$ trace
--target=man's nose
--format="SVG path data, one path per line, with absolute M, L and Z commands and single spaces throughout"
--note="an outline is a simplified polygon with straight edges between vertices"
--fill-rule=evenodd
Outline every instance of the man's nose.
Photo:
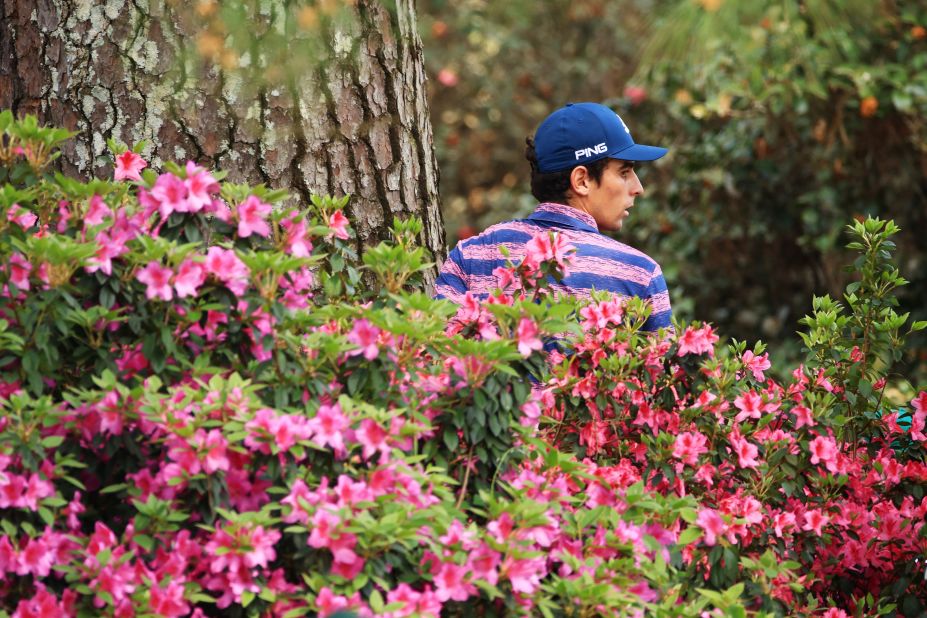
M 643 186 L 636 172 L 632 171 L 634 183 L 632 187 L 632 195 L 636 196 L 644 193 Z

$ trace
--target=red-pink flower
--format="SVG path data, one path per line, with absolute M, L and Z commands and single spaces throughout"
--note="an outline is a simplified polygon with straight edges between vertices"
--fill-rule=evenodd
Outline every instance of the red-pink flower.
M 326 618 L 332 614 L 349 607 L 350 603 L 349 599 L 343 596 L 334 594 L 329 587 L 323 587 L 319 592 L 316 598 L 315 602 L 319 612 L 319 618 Z
M 474 587 L 466 582 L 467 569 L 463 566 L 448 562 L 441 564 L 433 578 L 437 598 L 442 601 L 454 600 L 457 601 L 465 601 L 470 595 Z
M 620 300 L 616 298 L 610 300 L 587 305 L 580 310 L 580 314 L 584 319 L 582 326 L 585 331 L 594 328 L 600 329 L 605 328 L 610 324 L 617 325 L 621 323 L 623 316 L 623 307 Z
M 757 468 L 759 464 L 757 459 L 758 453 L 758 447 L 739 435 L 734 431 L 730 436 L 730 441 L 735 453 L 738 458 L 738 465 L 742 468 Z
M 90 226 L 94 226 L 102 224 L 106 218 L 112 217 L 112 211 L 105 203 L 99 195 L 93 195 L 90 200 L 87 212 L 84 218 L 84 223 L 85 227 Z
M 723 536 L 727 531 L 728 527 L 721 515 L 716 511 L 709 508 L 699 510 L 696 523 L 704 531 L 704 543 L 709 546 L 714 546 L 717 542 L 718 537 Z
M 340 406 L 336 404 L 331 406 L 323 404 L 319 408 L 314 418 L 310 419 L 309 424 L 314 434 L 313 441 L 320 446 L 329 446 L 339 452 L 344 449 L 343 433 L 350 425 L 349 421 L 341 411 Z
M 568 273 L 568 267 L 572 260 L 570 254 L 575 251 L 575 247 L 568 242 L 563 234 L 549 231 L 536 233 L 525 245 L 526 251 L 524 263 L 531 271 L 535 270 L 542 262 L 555 261 L 565 277 Z
M 32 598 L 21 600 L 18 604 L 11 618 L 68 618 L 74 614 L 69 610 L 64 600 L 60 601 L 39 582 L 36 591 Z M 69 593 L 65 592 L 64 596 L 67 598 Z
M 768 359 L 768 353 L 765 353 L 757 357 L 752 351 L 748 350 L 743 355 L 742 360 L 746 368 L 751 371 L 754 377 L 758 381 L 762 381 L 764 378 L 764 371 L 770 368 L 771 365 Z
M 243 238 L 256 234 L 263 237 L 269 236 L 271 230 L 266 218 L 270 214 L 272 209 L 271 205 L 263 202 L 257 196 L 251 195 L 241 204 L 237 207 L 238 221 L 238 235 Z
M 130 180 L 141 181 L 140 171 L 148 166 L 141 156 L 129 150 L 115 156 L 115 161 L 114 180 Z
M 823 533 L 822 527 L 829 522 L 829 517 L 823 513 L 820 509 L 810 509 L 803 514 L 805 522 L 802 527 L 803 530 L 809 531 L 813 531 L 817 536 L 821 536 Z
M 543 344 L 541 340 L 538 336 L 539 332 L 536 322 L 530 318 L 524 317 L 519 322 L 516 333 L 519 353 L 525 357 L 529 357 L 532 351 L 543 349 Z
M 796 416 L 795 429 L 798 429 L 804 426 L 812 427 L 816 425 L 812 415 L 812 412 L 809 408 L 799 405 L 794 407 L 791 411 Z
M 14 203 L 9 209 L 7 213 L 7 220 L 14 223 L 25 229 L 31 228 L 37 222 L 38 218 L 34 213 L 23 208 L 18 204 Z
M 206 276 L 206 272 L 203 265 L 190 259 L 186 259 L 181 264 L 174 279 L 174 285 L 178 298 L 191 297 L 195 297 L 200 286 L 204 283 Z
M 809 443 L 809 449 L 811 453 L 811 458 L 810 460 L 812 464 L 824 463 L 830 472 L 836 472 L 836 462 L 838 451 L 834 438 L 825 436 L 818 436 Z
M 678 435 L 674 444 L 673 456 L 678 458 L 687 464 L 693 466 L 697 465 L 699 456 L 708 451 L 706 446 L 707 442 L 707 437 L 697 431 L 683 432 Z
M 158 205 L 158 209 L 163 219 L 168 218 L 173 212 L 188 212 L 188 207 L 187 200 L 188 190 L 183 180 L 172 174 L 168 173 L 164 173 L 159 176 L 150 192 L 151 197 Z
M 285 219 L 280 222 L 281 227 L 285 230 L 285 245 L 289 253 L 298 257 L 310 257 L 313 246 L 311 241 L 308 236 L 307 224 L 304 219 L 296 214 Z
M 340 209 L 331 214 L 328 222 L 328 226 L 332 231 L 332 235 L 337 238 L 345 240 L 350 238 L 347 228 L 349 224 L 349 221 Z
M 739 423 L 748 418 L 757 419 L 761 418 L 764 408 L 762 398 L 756 391 L 750 390 L 736 397 L 734 401 L 735 406 L 740 412 L 735 416 L 734 420 Z
M 508 555 L 502 564 L 501 571 L 510 581 L 513 591 L 528 595 L 534 594 L 540 587 L 540 580 L 547 574 L 546 557 L 538 557 L 522 559 L 516 559 Z
M 208 249 L 204 265 L 208 274 L 212 275 L 220 280 L 234 293 L 240 296 L 247 288 L 249 280 L 250 270 L 237 256 L 234 250 L 213 246 Z
M 190 608 L 184 598 L 184 586 L 182 581 L 178 580 L 172 580 L 163 588 L 154 581 L 150 588 L 150 594 L 149 607 L 151 612 L 158 616 L 166 618 L 175 618 L 189 614 Z
M 204 470 L 208 473 L 213 473 L 217 471 L 228 471 L 230 465 L 226 450 L 228 445 L 227 441 L 219 429 L 213 429 L 206 433 L 201 429 L 195 433 L 195 441 L 199 447 L 205 450 L 201 458 Z
M 148 265 L 139 271 L 136 277 L 139 281 L 147 286 L 146 293 L 146 297 L 149 299 L 159 298 L 166 301 L 172 300 L 173 292 L 170 283 L 173 272 L 170 268 L 163 266 L 158 261 L 151 261 Z
M 198 212 L 212 205 L 213 198 L 212 195 L 219 192 L 220 188 L 219 184 L 211 174 L 191 161 L 187 161 L 186 166 L 186 178 L 184 182 L 188 192 L 187 202 L 188 212 Z
M 377 342 L 381 331 L 365 319 L 361 318 L 355 322 L 351 332 L 346 336 L 349 342 L 360 347 L 347 353 L 350 356 L 363 355 L 365 359 L 372 360 L 378 356 L 379 350 Z
M 387 432 L 375 421 L 371 419 L 365 419 L 361 421 L 360 427 L 355 433 L 355 437 L 359 443 L 363 446 L 362 457 L 367 460 L 374 454 L 379 452 L 383 458 L 389 455 L 389 447 L 387 443 Z
M 714 345 L 718 340 L 718 336 L 713 333 L 713 329 L 710 325 L 706 325 L 698 329 L 689 325 L 679 338 L 679 348 L 677 353 L 680 357 L 689 354 L 708 354 L 712 357 L 714 350 Z
M 912 399 L 911 404 L 915 411 L 912 418 L 912 422 L 910 430 L 911 437 L 916 440 L 927 441 L 927 436 L 924 432 L 927 424 L 927 391 L 921 391 L 916 398 Z
M 14 251 L 9 258 L 9 263 L 10 281 L 14 286 L 21 291 L 28 291 L 30 288 L 29 276 L 32 269 L 32 265 L 21 253 Z

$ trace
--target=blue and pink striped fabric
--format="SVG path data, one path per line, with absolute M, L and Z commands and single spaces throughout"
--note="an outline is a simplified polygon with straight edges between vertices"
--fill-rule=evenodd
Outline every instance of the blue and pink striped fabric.
M 490 227 L 480 234 L 459 242 L 443 265 L 435 286 L 435 296 L 461 304 L 467 290 L 480 299 L 486 298 L 499 284 L 493 273 L 494 268 L 505 265 L 507 258 L 517 265 L 525 257 L 525 245 L 537 232 L 558 231 L 576 250 L 567 276 L 559 283 L 553 284 L 554 289 L 582 298 L 588 298 L 592 290 L 611 292 L 622 297 L 636 296 L 649 301 L 653 311 L 644 328 L 649 331 L 671 327 L 672 312 L 667 287 L 659 264 L 644 253 L 600 233 L 593 218 L 586 213 L 563 204 L 541 203 L 527 219 L 508 221 Z M 501 247 L 507 248 L 509 257 L 503 255 Z

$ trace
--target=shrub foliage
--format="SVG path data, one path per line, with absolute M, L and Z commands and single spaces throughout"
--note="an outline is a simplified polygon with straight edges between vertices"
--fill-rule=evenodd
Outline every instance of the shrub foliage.
M 853 226 L 861 278 L 840 302 L 823 296 L 805 321 L 808 360 L 783 384 L 765 376 L 770 366 L 763 345 L 720 344 L 708 324 L 678 324 L 675 333 L 641 333 L 648 308 L 637 300 L 557 298 L 546 284 L 569 267 L 570 246 L 539 236 L 528 260 L 498 268 L 499 292 L 484 304 L 471 299 L 461 308 L 425 296 L 416 286 L 429 257 L 416 244 L 420 221 L 396 221 L 393 238 L 358 257 L 351 254 L 344 199 L 321 198 L 293 207 L 280 192 L 222 182 L 222 175 L 189 163 L 153 172 L 136 153 L 114 143 L 115 179 L 81 182 L 46 171 L 57 145 L 69 135 L 0 113 L 0 295 L 0 600 L 13 616 L 301 616 L 349 610 L 361 615 L 723 616 L 920 614 L 927 606 L 924 582 L 927 391 L 899 410 L 882 398 L 886 377 L 915 324 L 896 314 L 893 290 L 903 283 L 890 259 L 893 224 L 873 219 Z

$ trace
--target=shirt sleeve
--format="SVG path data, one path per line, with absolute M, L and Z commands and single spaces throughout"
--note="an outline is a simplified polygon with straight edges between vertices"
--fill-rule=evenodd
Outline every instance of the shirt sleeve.
M 654 332 L 662 328 L 672 331 L 672 311 L 668 289 L 661 269 L 658 264 L 653 272 L 648 286 L 645 291 L 643 298 L 651 303 L 652 312 L 644 326 L 642 330 Z
M 469 288 L 468 277 L 464 268 L 464 260 L 459 244 L 450 253 L 442 266 L 434 286 L 434 297 L 438 299 L 447 299 L 459 305 L 463 303 L 464 296 Z

